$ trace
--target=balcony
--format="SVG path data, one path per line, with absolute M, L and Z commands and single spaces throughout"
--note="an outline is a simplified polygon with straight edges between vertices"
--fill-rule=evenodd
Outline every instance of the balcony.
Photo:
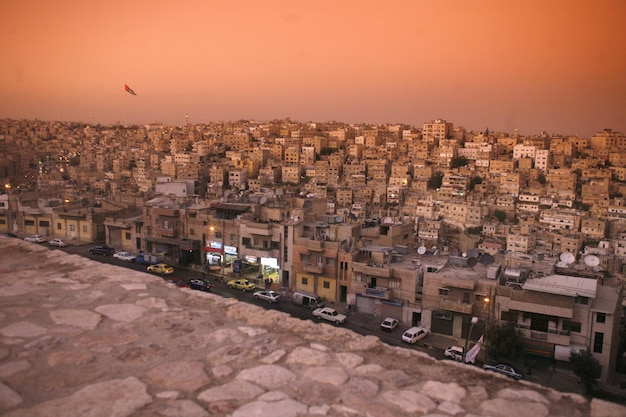
M 178 217 L 179 215 L 179 210 L 177 209 L 171 209 L 158 207 L 154 207 L 153 209 L 153 213 L 155 216 L 174 217 Z
M 381 266 L 376 265 L 372 265 L 361 263 L 356 262 L 352 264 L 354 273 L 361 273 L 368 276 L 381 277 L 388 278 L 392 277 L 393 273 L 393 268 L 390 267 L 388 268 Z
M 323 263 L 319 263 L 317 264 L 304 264 L 303 266 L 304 272 L 318 274 L 323 274 L 324 272 L 324 267 Z
M 437 296 L 422 294 L 422 304 L 425 309 L 434 310 L 439 310 L 450 311 L 463 314 L 470 315 L 474 315 L 474 305 L 458 301 L 448 300 L 439 296 Z
M 265 223 L 250 221 L 242 221 L 242 224 L 244 227 L 242 231 L 245 235 L 247 233 L 252 235 L 267 236 L 272 236 L 272 223 Z
M 547 343 L 556 344 L 564 346 L 570 346 L 570 331 L 552 330 L 548 330 L 548 332 L 539 331 L 530 329 L 523 325 L 519 324 L 516 326 L 522 335 L 523 338 L 542 341 Z
M 174 228 L 162 228 L 156 227 L 156 231 L 160 238 L 161 237 L 176 237 L 177 235 L 177 230 Z

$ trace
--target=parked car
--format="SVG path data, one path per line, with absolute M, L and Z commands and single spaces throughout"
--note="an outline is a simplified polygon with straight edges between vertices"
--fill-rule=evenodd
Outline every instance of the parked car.
M 391 331 L 395 329 L 398 326 L 399 322 L 397 319 L 388 317 L 381 322 L 380 326 L 382 330 Z
M 405 331 L 402 336 L 402 340 L 408 343 L 413 344 L 424 338 L 429 334 L 429 330 L 420 326 L 412 327 Z
M 16 238 L 18 237 L 15 233 L 11 232 L 5 232 L 4 231 L 3 236 L 7 237 Z
M 136 256 L 135 261 L 137 263 L 147 265 L 152 265 L 160 263 L 164 263 L 162 258 L 158 257 L 158 256 L 147 253 L 140 253 L 140 254 Z
M 270 303 L 275 303 L 279 301 L 281 297 L 282 296 L 278 293 L 274 291 L 270 290 L 261 290 L 263 291 L 258 291 L 253 294 L 254 298 L 257 299 L 268 301 Z
M 496 364 L 487 364 L 483 365 L 483 369 L 496 372 L 515 379 L 518 380 L 523 378 L 523 375 L 519 372 L 512 366 L 505 364 L 500 363 Z
M 53 239 L 48 242 L 49 244 L 50 245 L 56 247 L 64 247 L 68 246 L 67 243 L 66 243 L 60 239 L 56 238 L 58 239 Z
M 189 283 L 180 278 L 174 277 L 168 277 L 164 280 L 168 283 L 171 283 L 177 286 L 178 287 L 186 288 L 190 287 Z
M 200 279 L 191 279 L 188 284 L 190 288 L 194 290 L 207 291 L 207 292 L 211 290 L 211 289 L 214 285 L 210 282 L 206 280 Z
M 173 274 L 174 270 L 173 266 L 164 263 L 160 263 L 158 264 L 150 265 L 147 267 L 147 271 L 153 273 L 157 274 L 166 275 Z
M 41 243 L 46 242 L 46 240 L 43 236 L 39 235 L 30 235 L 32 236 L 25 237 L 24 240 L 29 242 L 36 243 Z
M 230 288 L 239 289 L 245 292 L 253 289 L 257 286 L 255 284 L 246 279 L 235 279 L 237 280 L 232 280 L 228 281 L 227 286 Z
M 89 249 L 88 251 L 90 254 L 99 255 L 110 256 L 114 254 L 115 253 L 115 249 L 106 245 L 99 245 Z
M 455 346 L 448 346 L 444 351 L 444 356 L 448 358 L 452 359 L 456 361 L 462 362 L 464 357 L 464 349 L 463 347 Z
M 323 307 L 325 308 L 320 308 L 313 310 L 312 315 L 318 318 L 333 322 L 337 324 L 343 324 L 347 318 L 347 316 L 343 314 L 339 313 L 334 309 L 329 307 Z
M 126 251 L 121 251 L 113 254 L 113 257 L 119 260 L 125 261 L 126 262 L 134 262 L 136 258 L 136 256 Z

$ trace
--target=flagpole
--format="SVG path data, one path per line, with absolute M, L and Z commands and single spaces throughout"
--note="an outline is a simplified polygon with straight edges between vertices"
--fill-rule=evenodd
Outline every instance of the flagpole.
M 127 128 L 127 93 L 128 92 L 124 91 L 124 127 Z M 126 87 L 126 84 L 125 85 Z

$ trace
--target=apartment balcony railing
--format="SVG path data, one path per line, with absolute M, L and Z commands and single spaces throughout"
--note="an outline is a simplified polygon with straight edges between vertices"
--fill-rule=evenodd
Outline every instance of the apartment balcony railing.
M 156 228 L 156 230 L 157 234 L 161 237 L 176 237 L 177 235 L 177 229 L 173 228 Z
M 244 232 L 254 235 L 267 236 L 272 236 L 272 223 L 262 223 L 250 221 L 243 220 L 241 224 L 245 227 Z
M 304 272 L 318 274 L 323 274 L 324 272 L 324 266 L 321 262 L 317 264 L 304 264 L 303 266 Z
M 177 209 L 162 208 L 160 207 L 154 207 L 153 210 L 153 214 L 157 216 L 172 217 L 178 217 L 179 215 L 179 210 Z
M 366 287 L 365 290 L 364 296 L 388 300 L 391 298 L 391 289 L 384 287 Z
M 524 325 L 518 324 L 516 326 L 524 338 L 528 339 L 544 341 L 544 342 L 566 346 L 569 346 L 570 342 L 570 331 L 554 330 L 548 330 L 548 332 L 533 330 Z
M 393 268 L 389 267 L 383 267 L 382 265 L 378 266 L 379 265 L 372 266 L 367 264 L 355 262 L 353 265 L 353 273 L 360 273 L 368 276 L 389 278 L 393 276 Z
M 428 295 L 422 294 L 422 304 L 425 309 L 434 310 L 439 310 L 450 311 L 470 315 L 474 314 L 474 303 L 464 303 L 460 301 L 449 300 L 438 296 Z

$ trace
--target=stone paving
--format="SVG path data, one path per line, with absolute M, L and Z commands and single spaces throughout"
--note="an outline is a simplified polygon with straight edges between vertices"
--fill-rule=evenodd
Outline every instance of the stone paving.
M 590 401 L 576 393 L 564 393 L 524 381 L 516 381 L 457 363 L 438 361 L 415 350 L 384 345 L 376 336 L 362 336 L 338 326 L 293 318 L 283 313 L 197 291 L 177 288 L 155 276 L 97 262 L 15 239 L 0 237 L 0 414 L 7 417 L 113 416 L 117 417 L 180 416 L 192 417 L 215 416 L 247 417 L 252 416 L 494 416 L 626 416 L 626 407 L 598 400 Z

